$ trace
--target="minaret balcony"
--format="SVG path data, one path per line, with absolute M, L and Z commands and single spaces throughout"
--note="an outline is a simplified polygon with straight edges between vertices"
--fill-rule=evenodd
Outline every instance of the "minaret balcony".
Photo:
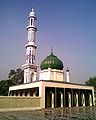
M 36 26 L 30 25 L 28 26 L 27 27 L 27 31 L 29 28 L 33 28 L 36 32 L 37 30 Z
M 30 41 L 24 46 L 27 47 L 32 47 L 36 48 L 38 47 L 34 44 L 35 43 Z
M 31 68 L 32 69 L 37 69 L 38 65 L 32 64 L 33 63 L 30 63 L 22 65 L 22 68 L 25 69 Z

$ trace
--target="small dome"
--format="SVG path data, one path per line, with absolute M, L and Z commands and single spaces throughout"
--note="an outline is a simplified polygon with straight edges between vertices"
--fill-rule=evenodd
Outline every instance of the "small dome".
M 48 56 L 42 61 L 40 66 L 41 70 L 48 69 L 49 68 L 54 69 L 63 70 L 63 64 L 61 60 L 57 58 L 58 57 L 54 55 L 52 51 L 51 54 Z
M 32 10 L 29 15 L 29 17 L 36 17 L 36 15 L 33 7 Z

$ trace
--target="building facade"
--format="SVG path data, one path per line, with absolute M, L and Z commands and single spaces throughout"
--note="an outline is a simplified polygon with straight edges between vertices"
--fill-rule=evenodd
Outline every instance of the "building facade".
M 36 47 L 37 49 L 36 42 L 36 30 L 37 32 L 36 23 L 36 14 L 34 10 L 34 8 L 32 8 L 32 10 L 29 15 L 28 19 L 29 21 L 29 25 L 27 26 L 28 36 L 27 44 L 25 45 L 26 51 L 26 62 L 22 67 L 24 71 L 24 84 L 10 87 L 9 90 L 9 96 L 28 97 L 40 97 L 40 107 L 43 108 L 49 108 L 68 107 L 72 107 L 77 106 L 75 107 L 84 106 L 93 106 L 94 104 L 94 87 L 79 84 L 71 83 L 70 80 L 70 73 L 68 68 L 67 67 L 66 74 L 64 74 L 64 67 L 63 63 L 58 57 L 54 55 L 53 50 L 52 50 L 50 55 L 45 58 L 41 63 L 40 65 L 39 78 L 37 78 L 37 69 L 38 67 L 35 62 L 36 52 Z M 66 80 L 64 80 L 64 75 L 66 75 Z

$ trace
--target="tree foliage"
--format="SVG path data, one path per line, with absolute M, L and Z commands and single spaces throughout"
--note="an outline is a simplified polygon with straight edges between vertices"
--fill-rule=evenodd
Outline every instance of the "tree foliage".
M 15 72 L 15 70 L 10 70 L 9 76 L 9 80 L 12 80 L 15 85 L 22 84 L 23 83 L 23 79 L 24 73 L 20 68 L 18 70 L 17 68 Z
M 0 81 L 0 96 L 7 96 L 8 95 L 9 87 L 11 86 L 18 85 L 23 83 L 23 79 L 24 73 L 20 68 L 15 70 L 10 70 L 8 77 L 9 79 L 8 80 L 4 80 Z
M 89 80 L 85 81 L 85 84 L 89 86 L 94 86 L 96 92 L 96 76 L 92 77 L 90 77 Z

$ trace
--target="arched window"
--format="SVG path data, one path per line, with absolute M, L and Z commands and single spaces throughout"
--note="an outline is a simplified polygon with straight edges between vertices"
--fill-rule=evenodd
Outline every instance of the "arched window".
M 32 24 L 32 18 L 31 20 L 31 26 Z
M 29 52 L 29 63 L 31 63 L 31 49 Z

